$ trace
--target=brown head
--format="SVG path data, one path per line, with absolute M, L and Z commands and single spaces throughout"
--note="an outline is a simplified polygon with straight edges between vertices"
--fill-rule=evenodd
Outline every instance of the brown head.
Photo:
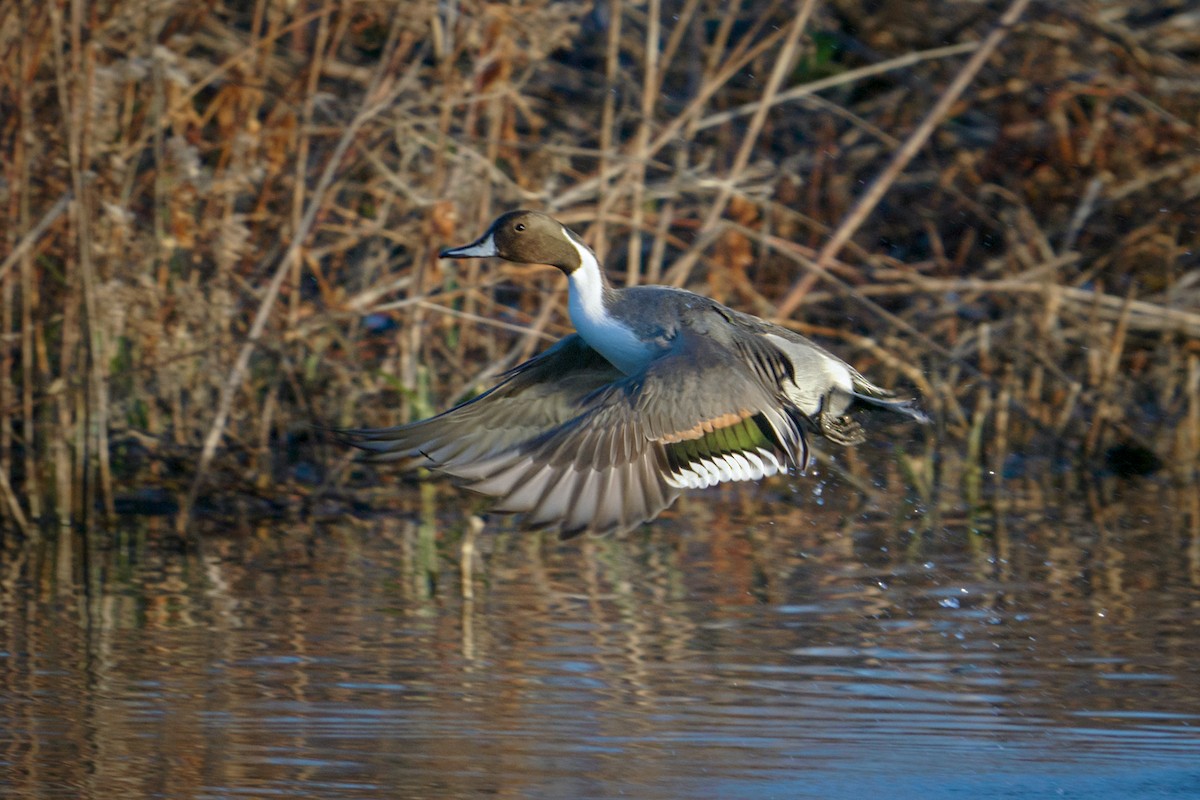
M 440 256 L 447 258 L 467 258 L 496 256 L 513 262 L 547 264 L 557 267 L 569 275 L 582 265 L 582 254 L 587 248 L 577 236 L 552 217 L 537 211 L 517 210 L 498 217 L 478 240 L 469 244 L 441 251 Z

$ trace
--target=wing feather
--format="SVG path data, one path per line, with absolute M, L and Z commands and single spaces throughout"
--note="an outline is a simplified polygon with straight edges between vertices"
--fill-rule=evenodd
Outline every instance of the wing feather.
M 405 469 L 426 467 L 470 480 L 478 474 L 475 464 L 512 448 L 580 414 L 580 400 L 623 375 L 576 334 L 565 337 L 549 349 L 505 374 L 501 383 L 481 395 L 432 418 L 390 428 L 340 430 L 339 435 L 350 444 L 371 453 L 368 458 L 377 461 L 400 461 Z
M 580 413 L 524 443 L 461 472 L 475 478 L 468 488 L 500 498 L 497 509 L 526 513 L 526 525 L 555 527 L 564 536 L 622 530 L 654 517 L 675 499 L 683 485 L 675 477 L 682 471 L 694 471 L 701 486 L 725 481 L 753 479 L 776 471 L 782 464 L 799 469 L 808 457 L 803 433 L 796 419 L 778 410 L 780 398 L 749 369 L 705 336 L 682 334 L 671 350 L 650 364 L 644 372 L 610 382 L 579 401 Z
M 409 467 L 425 466 L 461 479 L 468 488 L 497 498 L 496 510 L 523 514 L 526 527 L 549 527 L 565 537 L 583 533 L 601 534 L 628 529 L 655 517 L 675 500 L 683 487 L 759 478 L 782 469 L 802 469 L 808 458 L 801 415 L 792 412 L 772 375 L 780 363 L 761 353 L 751 362 L 710 336 L 683 329 L 665 351 L 639 374 L 625 377 L 575 334 L 510 372 L 501 384 L 479 397 L 431 419 L 394 428 L 343 432 L 351 442 L 372 452 L 372 458 L 399 460 Z

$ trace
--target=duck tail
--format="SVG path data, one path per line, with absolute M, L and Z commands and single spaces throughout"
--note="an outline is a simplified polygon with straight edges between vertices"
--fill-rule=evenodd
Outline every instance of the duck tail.
M 907 416 L 923 425 L 931 422 L 930 418 L 918 405 L 915 398 L 899 397 L 895 394 L 864 379 L 855 381 L 853 395 L 855 399 L 871 407 L 880 408 Z
M 918 406 L 916 399 L 909 397 L 897 397 L 890 392 L 878 393 L 872 393 L 856 391 L 853 397 L 872 407 L 886 409 L 897 414 L 902 414 L 925 425 L 929 425 L 929 415 Z

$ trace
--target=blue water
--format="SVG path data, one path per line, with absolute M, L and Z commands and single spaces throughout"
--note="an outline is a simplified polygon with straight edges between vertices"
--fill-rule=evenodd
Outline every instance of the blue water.
M 981 536 L 977 518 L 944 519 L 918 536 L 914 520 L 826 505 L 790 507 L 768 516 L 733 492 L 685 508 L 625 540 L 570 542 L 498 530 L 481 536 L 467 600 L 460 571 L 460 530 L 450 512 L 431 543 L 403 515 L 232 531 L 213 526 L 195 548 L 180 550 L 153 521 L 130 521 L 119 529 L 0 547 L 0 796 L 18 798 L 500 797 L 545 798 L 1200 798 L 1200 525 L 1165 487 L 1131 510 L 1114 501 L 1073 515 L 1027 506 Z

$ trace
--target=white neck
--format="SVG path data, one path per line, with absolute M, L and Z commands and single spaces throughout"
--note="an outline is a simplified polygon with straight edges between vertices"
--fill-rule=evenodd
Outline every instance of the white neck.
M 582 265 L 569 275 L 569 313 L 576 330 L 588 344 L 624 373 L 633 374 L 641 371 L 651 359 L 652 349 L 649 344 L 639 339 L 627 325 L 612 316 L 605 303 L 605 282 L 600 266 L 591 250 L 571 237 L 567 237 L 580 255 Z

